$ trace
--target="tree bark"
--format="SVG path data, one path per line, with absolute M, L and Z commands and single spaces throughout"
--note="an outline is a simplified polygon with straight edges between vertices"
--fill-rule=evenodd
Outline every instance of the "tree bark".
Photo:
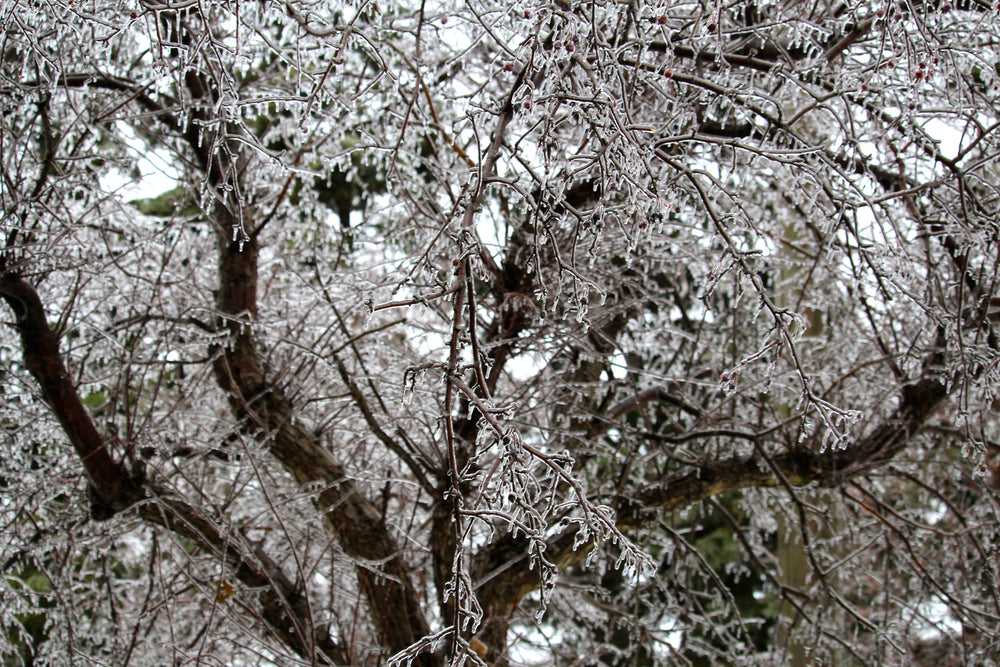
M 214 372 L 218 384 L 227 393 L 233 414 L 265 443 L 270 452 L 299 484 L 322 483 L 322 489 L 313 500 L 346 554 L 361 561 L 355 569 L 381 646 L 394 655 L 431 633 L 401 549 L 389 533 L 385 518 L 348 475 L 344 467 L 295 418 L 295 408 L 280 388 L 267 379 L 254 343 L 253 330 L 256 312 L 258 244 L 254 237 L 234 242 L 230 237 L 232 226 L 221 211 L 217 223 L 220 249 L 218 305 L 220 313 L 219 327 L 228 333 L 228 340 L 216 354 Z M 439 663 L 436 656 L 424 653 L 413 662 L 430 667 Z
M 345 662 L 344 654 L 326 630 L 314 628 L 305 595 L 261 550 L 251 553 L 237 536 L 229 534 L 187 503 L 152 488 L 139 470 L 126 471 L 124 465 L 113 460 L 105 439 L 101 436 L 82 402 L 63 362 L 55 335 L 48 326 L 43 305 L 35 289 L 21 277 L 8 273 L 0 278 L 0 293 L 16 316 L 26 367 L 41 387 L 44 398 L 79 456 L 90 487 L 92 517 L 96 520 L 106 520 L 121 512 L 134 508 L 142 519 L 190 539 L 206 552 L 222 556 L 234 577 L 252 590 L 260 590 L 261 617 L 276 637 L 305 658 L 320 657 L 326 665 Z
M 618 527 L 624 531 L 637 529 L 668 511 L 678 510 L 723 492 L 753 487 L 805 486 L 811 484 L 834 486 L 875 466 L 886 463 L 901 451 L 948 395 L 946 384 L 932 370 L 923 378 L 902 388 L 899 408 L 890 417 L 853 445 L 843 450 L 820 454 L 803 450 L 791 451 L 771 457 L 766 463 L 758 456 L 731 459 L 703 466 L 699 470 L 675 474 L 639 489 L 629 497 L 620 498 L 617 503 Z M 526 560 L 527 540 L 508 536 L 495 542 L 478 554 L 475 569 L 477 579 L 488 578 L 479 591 L 483 610 L 490 610 L 499 621 L 507 614 L 507 622 L 523 598 L 538 585 L 538 574 L 515 561 Z M 574 537 L 577 529 L 571 527 L 549 540 L 545 555 L 561 569 L 580 563 L 589 552 L 589 546 L 576 547 Z M 495 622 L 488 643 L 492 655 L 501 655 L 504 647 L 501 631 L 506 625 Z
M 17 318 L 17 328 L 20 336 L 25 366 L 39 384 L 45 401 L 59 421 L 82 463 L 90 488 L 92 517 L 96 520 L 106 520 L 144 497 L 140 470 L 127 471 L 113 460 L 105 440 L 99 433 L 79 396 L 61 357 L 57 338 L 48 325 L 43 306 L 35 289 L 21 277 L 13 274 L 0 276 L 0 293 Z

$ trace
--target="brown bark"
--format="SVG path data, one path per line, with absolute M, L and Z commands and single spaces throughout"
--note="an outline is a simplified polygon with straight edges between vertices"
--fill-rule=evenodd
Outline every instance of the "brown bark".
M 645 486 L 629 497 L 619 499 L 617 526 L 624 531 L 638 528 L 666 512 L 680 509 L 724 492 L 754 487 L 802 486 L 813 484 L 832 486 L 890 460 L 901 451 L 948 395 L 945 383 L 933 373 L 902 388 L 900 405 L 893 415 L 847 449 L 820 454 L 802 450 L 786 452 L 766 460 L 758 455 L 731 459 L 703 466 L 696 470 L 672 475 L 661 481 Z M 476 580 L 486 579 L 479 592 L 481 603 L 489 619 L 480 635 L 490 649 L 492 660 L 500 659 L 510 618 L 524 597 L 539 585 L 537 572 L 516 562 L 527 559 L 528 543 L 522 538 L 507 537 L 494 543 L 480 554 L 476 562 Z M 574 527 L 552 538 L 545 553 L 561 569 L 580 563 L 589 551 L 589 547 L 575 548 Z
M 218 225 L 220 252 L 218 306 L 222 315 L 220 326 L 228 331 L 229 337 L 224 349 L 218 351 L 214 366 L 217 382 L 228 395 L 234 414 L 265 442 L 269 450 L 299 484 L 321 482 L 323 487 L 314 501 L 346 554 L 362 561 L 357 568 L 359 582 L 380 642 L 391 654 L 403 650 L 430 632 L 401 550 L 388 531 L 384 518 L 376 507 L 348 476 L 344 467 L 294 418 L 295 408 L 279 387 L 268 381 L 251 335 L 256 307 L 258 245 L 254 237 L 234 244 L 228 237 L 231 226 L 221 221 Z M 435 655 L 423 654 L 414 663 L 427 666 L 439 664 Z
M 62 360 L 57 339 L 47 324 L 44 308 L 37 293 L 30 284 L 17 275 L 9 274 L 0 277 L 0 293 L 17 318 L 17 327 L 21 340 L 25 366 L 39 384 L 44 399 L 59 421 L 82 463 L 91 490 L 93 519 L 107 519 L 143 498 L 142 481 L 136 470 L 134 475 L 126 473 L 122 467 L 114 462 L 104 439 L 97 430 L 78 395 Z
M 213 368 L 218 385 L 227 393 L 234 415 L 266 443 L 270 451 L 299 485 L 321 481 L 323 488 L 314 501 L 347 555 L 362 561 L 357 568 L 359 582 L 382 646 L 392 653 L 401 651 L 430 632 L 399 547 L 388 531 L 383 516 L 347 475 L 343 466 L 294 417 L 295 410 L 290 400 L 266 376 L 251 332 L 257 313 L 258 259 L 257 231 L 238 212 L 250 213 L 232 190 L 226 191 L 223 184 L 237 179 L 240 144 L 232 141 L 223 151 L 206 135 L 208 127 L 224 127 L 237 136 L 241 129 L 231 125 L 214 126 L 205 116 L 216 95 L 211 79 L 188 68 L 183 80 L 195 103 L 182 134 L 206 179 L 222 196 L 208 214 L 218 238 L 220 282 L 217 299 L 220 329 L 228 333 L 228 340 L 216 355 Z M 426 654 L 414 661 L 419 665 L 438 665 L 437 657 Z M 157 118 L 178 130 L 176 119 L 164 111 Z M 178 39 L 189 42 L 192 36 L 184 32 Z
M 0 277 L 0 293 L 16 316 L 26 367 L 41 387 L 43 396 L 81 460 L 91 490 L 92 517 L 101 521 L 133 507 L 145 521 L 168 529 L 191 540 L 206 552 L 222 556 L 233 576 L 250 589 L 260 590 L 261 617 L 276 637 L 304 657 L 316 655 L 326 664 L 344 662 L 343 652 L 331 639 L 326 629 L 316 629 L 310 621 L 308 601 L 300 587 L 295 586 L 273 561 L 260 551 L 250 553 L 236 536 L 229 535 L 190 505 L 168 495 L 155 493 L 155 502 L 147 502 L 149 486 L 137 471 L 130 473 L 113 460 L 105 439 L 101 436 L 81 400 L 63 362 L 56 337 L 48 326 L 43 305 L 35 289 L 19 276 L 8 274 Z

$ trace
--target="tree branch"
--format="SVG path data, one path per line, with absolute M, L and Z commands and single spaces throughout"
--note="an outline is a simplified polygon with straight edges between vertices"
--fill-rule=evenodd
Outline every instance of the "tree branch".
M 92 517 L 97 520 L 107 519 L 130 506 L 143 497 L 141 474 L 137 469 L 130 474 L 113 460 L 104 439 L 97 430 L 78 395 L 62 360 L 57 340 L 48 326 L 44 309 L 36 290 L 20 276 L 9 273 L 0 277 L 0 294 L 17 317 L 16 327 L 20 335 L 25 366 L 41 387 L 44 399 L 59 421 L 82 463 L 92 494 Z
M 185 502 L 154 490 L 155 501 L 144 503 L 138 507 L 138 514 L 146 522 L 160 526 L 195 543 L 203 551 L 220 557 L 233 575 L 250 590 L 258 590 L 262 617 L 276 637 L 303 657 L 309 659 L 321 658 L 322 664 L 346 664 L 350 658 L 332 638 L 327 628 L 319 628 L 309 622 L 312 616 L 305 591 L 290 580 L 279 566 L 260 549 L 253 549 L 244 543 L 239 535 L 227 534 L 225 530 L 202 514 L 197 508 Z
M 900 452 L 921 429 L 926 421 L 948 396 L 946 384 L 933 370 L 930 362 L 923 378 L 902 388 L 899 408 L 881 424 L 849 448 L 820 454 L 802 448 L 772 457 L 770 467 L 762 466 L 758 456 L 734 458 L 672 475 L 663 480 L 647 485 L 628 497 L 619 498 L 617 503 L 618 527 L 624 530 L 634 530 L 660 518 L 664 512 L 675 511 L 724 492 L 754 487 L 762 488 L 782 486 L 782 477 L 795 487 L 814 483 L 831 487 L 890 460 Z M 526 559 L 528 551 L 525 539 L 509 537 L 495 542 L 479 554 L 474 568 L 480 582 L 479 597 L 484 610 L 498 619 L 509 618 L 517 608 L 521 600 L 539 585 L 538 572 L 524 567 L 514 569 L 513 564 Z M 561 569 L 577 564 L 585 558 L 589 549 L 576 544 L 576 528 L 571 527 L 554 536 L 548 543 L 545 555 Z M 486 636 L 501 647 L 500 635 L 506 632 L 505 624 L 495 637 Z
M 253 321 L 257 311 L 256 303 L 258 246 L 255 238 L 233 243 L 224 230 L 232 229 L 227 208 L 217 210 L 217 226 L 220 249 L 218 307 L 222 314 L 218 325 L 229 332 L 229 342 L 218 352 L 214 365 L 215 379 L 228 396 L 234 415 L 248 424 L 249 430 L 260 434 L 270 451 L 299 484 L 322 483 L 323 488 L 313 500 L 347 555 L 363 561 L 357 568 L 359 581 L 382 645 L 392 653 L 402 651 L 430 632 L 400 548 L 387 530 L 383 515 L 348 476 L 345 468 L 294 418 L 295 408 L 282 390 L 267 379 L 252 337 Z M 415 662 L 429 667 L 438 663 L 435 656 L 423 653 Z
M 42 389 L 44 399 L 56 416 L 82 462 L 91 489 L 92 517 L 96 520 L 106 520 L 118 513 L 136 506 L 138 515 L 147 522 L 162 526 L 193 541 L 205 552 L 222 555 L 234 575 L 250 589 L 265 589 L 259 598 L 262 608 L 262 617 L 279 639 L 304 657 L 312 657 L 314 647 L 330 665 L 344 662 L 344 656 L 326 631 L 311 627 L 307 600 L 301 590 L 294 585 L 275 563 L 258 550 L 252 554 L 244 549 L 240 538 L 229 535 L 187 503 L 159 492 L 148 484 L 139 470 L 127 471 L 112 459 L 105 440 L 99 433 L 70 379 L 60 354 L 57 342 L 47 323 L 43 306 L 35 289 L 19 276 L 7 274 L 0 277 L 0 294 L 16 316 L 26 366 Z M 153 490 L 154 502 L 145 502 L 149 490 Z

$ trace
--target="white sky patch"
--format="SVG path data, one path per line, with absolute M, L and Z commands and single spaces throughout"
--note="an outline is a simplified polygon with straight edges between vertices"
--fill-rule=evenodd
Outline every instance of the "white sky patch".
M 923 129 L 932 137 L 937 141 L 937 147 L 941 154 L 948 159 L 955 159 L 963 147 L 963 143 L 968 144 L 971 138 L 967 136 L 963 138 L 963 134 L 960 130 L 941 120 L 937 119 L 933 119 L 928 121 L 923 125 Z
M 116 129 L 124 139 L 127 148 L 137 156 L 133 173 L 129 174 L 113 171 L 101 177 L 100 184 L 105 191 L 115 193 L 125 200 L 151 198 L 170 190 L 175 187 L 180 176 L 171 164 L 169 158 L 160 151 L 151 150 L 138 138 L 127 124 L 119 122 Z
M 626 379 L 629 370 L 628 363 L 624 355 L 620 352 L 618 352 L 610 359 L 610 373 L 617 379 Z

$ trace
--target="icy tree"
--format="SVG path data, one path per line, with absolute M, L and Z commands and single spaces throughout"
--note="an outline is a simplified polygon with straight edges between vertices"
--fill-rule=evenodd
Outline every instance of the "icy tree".
M 1000 228 L 1000 7 L 982 0 L 871 2 L 409 2 L 5 1 L 0 9 L 0 197 L 2 201 L 0 465 L 0 650 L 9 664 L 616 665 L 987 663 L 1000 653 L 998 359 Z

